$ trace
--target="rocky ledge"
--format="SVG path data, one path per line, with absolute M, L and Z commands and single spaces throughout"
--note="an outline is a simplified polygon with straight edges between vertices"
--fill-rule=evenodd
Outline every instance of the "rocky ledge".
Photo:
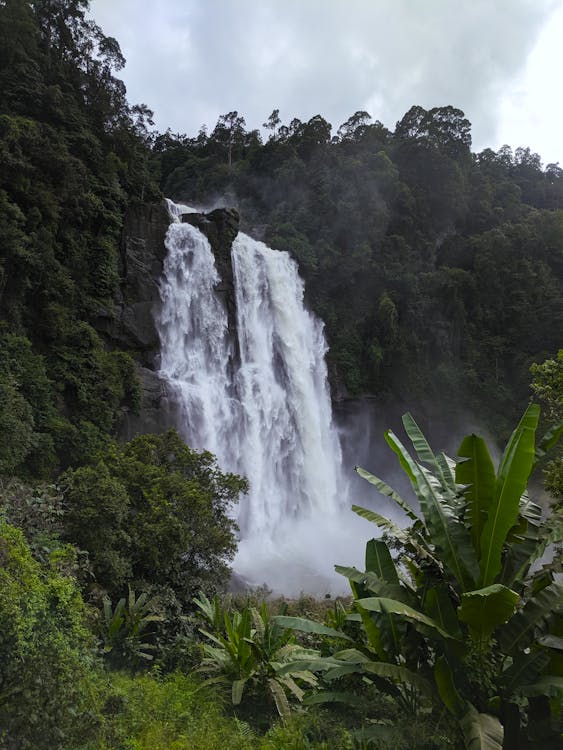
M 207 213 L 189 213 L 181 215 L 181 222 L 190 224 L 198 229 L 207 237 L 214 255 L 218 273 L 221 279 L 215 290 L 224 300 L 228 315 L 229 330 L 234 337 L 236 329 L 236 307 L 233 274 L 231 259 L 231 252 L 232 244 L 238 233 L 240 217 L 238 211 L 233 208 L 220 208 Z
M 119 263 L 120 285 L 112 310 L 100 310 L 94 326 L 105 337 L 108 347 L 128 350 L 137 361 L 137 373 L 141 387 L 141 406 L 139 415 L 126 415 L 120 431 L 122 438 L 128 439 L 139 433 L 156 432 L 175 426 L 174 413 L 174 395 L 158 374 L 160 355 L 160 342 L 155 323 L 155 315 L 160 304 L 159 286 L 166 254 L 165 239 L 171 221 L 166 202 L 136 205 L 129 208 L 125 219 L 120 248 Z M 206 213 L 193 213 L 181 215 L 181 220 L 198 228 L 209 239 L 221 280 L 215 290 L 223 296 L 228 313 L 229 327 L 234 336 L 236 323 L 234 287 L 231 260 L 231 245 L 238 232 L 239 216 L 235 209 L 225 208 Z

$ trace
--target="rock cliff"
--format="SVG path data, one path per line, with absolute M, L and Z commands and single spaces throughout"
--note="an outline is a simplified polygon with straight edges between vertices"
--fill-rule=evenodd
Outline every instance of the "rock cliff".
M 214 209 L 209 213 L 188 213 L 181 216 L 182 222 L 189 223 L 201 231 L 208 239 L 215 257 L 216 266 L 221 281 L 215 288 L 216 292 L 223 297 L 228 315 L 229 330 L 234 337 L 236 329 L 236 308 L 232 265 L 231 260 L 231 247 L 239 229 L 239 214 L 234 208 Z
M 105 338 L 109 347 L 127 350 L 135 357 L 141 389 L 141 402 L 139 414 L 125 414 L 119 433 L 124 440 L 140 433 L 159 432 L 175 425 L 174 394 L 163 379 L 158 376 L 160 343 L 155 323 L 155 314 L 160 303 L 159 284 L 166 255 L 165 238 L 171 221 L 167 206 L 164 202 L 130 206 L 125 218 L 119 257 L 120 286 L 114 302 L 114 311 L 100 311 L 95 326 Z M 237 210 L 225 208 L 206 213 L 183 214 L 181 220 L 197 227 L 208 239 L 214 253 L 221 281 L 215 291 L 224 296 L 231 332 L 235 334 L 236 318 L 231 252 L 232 243 L 238 231 L 239 217 Z

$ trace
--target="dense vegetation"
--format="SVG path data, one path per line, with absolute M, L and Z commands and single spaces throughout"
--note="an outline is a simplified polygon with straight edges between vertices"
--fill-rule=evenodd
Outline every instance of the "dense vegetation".
M 101 310 L 111 309 L 118 283 L 117 248 L 127 202 L 159 195 L 148 174 L 148 109 L 127 104 L 123 83 L 112 75 L 125 64 L 117 43 L 84 17 L 88 2 L 28 2 L 8 0 L 0 5 L 0 290 L 1 322 L 0 423 L 19 422 L 12 438 L 0 453 L 2 471 L 26 471 L 31 475 L 48 477 L 54 469 L 78 463 L 101 445 L 118 420 L 123 408 L 136 404 L 132 359 L 122 351 L 107 351 L 92 324 Z
M 235 111 L 222 117 L 209 135 L 203 130 L 195 138 L 150 132 L 151 111 L 127 102 L 124 85 L 115 75 L 124 64 L 118 43 L 87 18 L 88 0 L 0 0 L 0 747 L 10 750 L 146 750 L 220 747 L 293 750 L 349 748 L 461 748 L 499 748 L 500 725 L 505 726 L 505 747 L 556 747 L 561 694 L 561 631 L 558 556 L 538 572 L 528 566 L 550 540 L 558 542 L 557 503 L 544 523 L 524 492 L 531 468 L 537 409 L 530 408 L 496 473 L 479 438 L 467 437 L 455 476 L 446 458 L 434 456 L 413 422 L 406 422 L 424 469 L 388 436 L 420 497 L 421 517 L 399 500 L 413 526 L 401 530 L 378 516 L 387 536 L 368 545 L 365 571 L 341 570 L 351 581 L 354 601 L 264 602 L 264 592 L 225 598 L 237 532 L 231 509 L 247 486 L 245 479 L 221 471 L 211 453 L 191 451 L 174 432 L 141 436 L 123 445 L 116 440 L 122 414 L 140 403 L 132 352 L 119 349 L 96 328 L 99 318 L 110 319 L 119 285 L 119 242 L 128 206 L 169 196 L 208 203 L 222 197 L 240 207 L 245 223 L 275 247 L 292 251 L 307 282 L 308 301 L 327 323 L 334 387 L 353 393 L 386 393 L 415 400 L 448 399 L 477 409 L 502 434 L 506 417 L 526 400 L 530 363 L 535 362 L 532 385 L 551 435 L 535 454 L 546 470 L 546 489 L 560 503 L 563 493 L 561 453 L 544 460 L 561 429 L 563 353 L 554 358 L 562 325 L 563 171 L 524 149 L 471 154 L 470 125 L 458 109 L 413 107 L 391 132 L 359 111 L 334 136 L 321 116 L 283 126 L 276 111 L 265 124 L 271 135 L 266 142 Z M 385 495 L 393 492 L 379 480 L 367 476 Z M 477 745 L 480 725 L 489 739 Z M 495 512 L 503 523 L 489 531 Z
M 310 304 L 326 323 L 334 385 L 344 384 L 350 393 L 390 393 L 403 399 L 432 400 L 437 398 L 485 413 L 499 434 L 499 427 L 511 423 L 528 391 L 528 366 L 555 354 L 563 327 L 562 265 L 563 221 L 563 170 L 555 163 L 543 168 L 539 156 L 526 148 L 471 153 L 470 124 L 461 111 L 448 105 L 427 111 L 415 105 L 405 114 L 392 132 L 363 112 L 357 112 L 331 137 L 331 125 L 320 116 L 282 126 L 276 110 L 265 124 L 271 134 L 263 144 L 258 131 L 246 132 L 243 119 L 235 111 L 222 117 L 209 135 L 203 129 L 195 139 L 168 133 L 156 138 L 153 148 L 160 158 L 163 190 L 167 195 L 204 205 L 220 201 L 236 204 L 249 231 L 260 233 L 272 247 L 289 251 L 299 262 Z

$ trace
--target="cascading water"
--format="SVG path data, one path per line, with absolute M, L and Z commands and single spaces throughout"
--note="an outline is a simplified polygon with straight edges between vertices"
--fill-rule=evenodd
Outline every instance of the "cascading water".
M 332 424 L 331 407 L 324 356 L 327 351 L 322 324 L 303 305 L 304 287 L 295 263 L 287 253 L 275 251 L 239 232 L 233 244 L 232 261 L 236 300 L 238 346 L 230 339 L 226 309 L 214 290 L 219 280 L 210 243 L 197 229 L 177 218 L 191 209 L 168 202 L 173 221 L 166 237 L 167 254 L 161 286 L 162 306 L 157 320 L 161 341 L 161 374 L 168 380 L 177 397 L 178 426 L 187 442 L 194 448 L 210 450 L 217 455 L 221 468 L 247 476 L 251 487 L 247 496 L 242 498 L 238 517 L 241 534 L 235 570 L 255 583 L 265 582 L 289 591 L 271 571 L 283 564 L 299 565 L 299 585 L 307 586 L 321 568 L 330 569 L 334 559 L 312 560 L 310 537 L 308 555 L 296 549 L 302 535 L 318 529 L 339 515 L 345 493 L 339 441 Z

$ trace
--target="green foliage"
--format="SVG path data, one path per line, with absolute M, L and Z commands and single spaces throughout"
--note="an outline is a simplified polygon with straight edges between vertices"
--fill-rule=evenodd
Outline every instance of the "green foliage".
M 201 670 L 215 674 L 230 686 L 232 705 L 237 706 L 242 702 L 245 689 L 253 696 L 253 700 L 264 703 L 265 694 L 269 695 L 278 713 L 284 720 L 290 716 L 289 695 L 302 702 L 304 691 L 297 682 L 315 685 L 317 680 L 308 670 L 299 668 L 291 669 L 287 664 L 298 659 L 313 658 L 318 654 L 295 643 L 291 632 L 279 618 L 271 619 L 265 602 L 259 610 L 251 606 L 230 612 L 222 609 L 217 595 L 211 602 L 204 594 L 194 600 L 213 631 L 200 630 L 213 645 L 205 644 Z
M 118 672 L 96 678 L 95 689 L 98 724 L 93 740 L 80 746 L 80 750 L 113 750 L 117 748 L 133 748 L 140 750 L 214 750 L 221 747 L 237 750 L 350 750 L 355 747 L 350 736 L 342 724 L 327 716 L 313 712 L 309 715 L 292 716 L 283 724 L 274 725 L 262 735 L 240 718 L 224 716 L 222 700 L 213 686 L 202 684 L 191 675 L 176 673 L 163 678 L 156 672 L 133 676 Z
M 156 613 L 156 604 L 154 600 L 148 600 L 147 594 L 143 593 L 136 597 L 134 592 L 130 588 L 128 597 L 121 598 L 113 609 L 109 597 L 104 597 L 103 608 L 104 618 L 102 632 L 104 643 L 104 653 L 110 656 L 111 663 L 118 665 L 128 664 L 134 666 L 143 660 L 151 662 L 154 658 L 155 645 L 145 640 L 150 638 L 150 632 L 146 632 L 154 622 L 160 622 L 163 618 Z
M 434 666 L 434 679 L 438 693 L 450 711 L 460 720 L 468 747 L 502 747 L 501 724 L 489 714 L 501 705 L 501 717 L 508 715 L 506 706 L 521 699 L 542 673 L 547 684 L 556 684 L 559 667 L 551 666 L 549 647 L 542 646 L 546 633 L 557 632 L 561 589 L 555 580 L 556 563 L 534 574 L 531 567 L 550 541 L 562 542 L 561 520 L 555 516 L 541 523 L 539 509 L 528 500 L 525 490 L 534 462 L 534 436 L 540 409 L 531 404 L 513 433 L 495 473 L 484 441 L 473 434 L 463 440 L 459 453 L 464 459 L 455 466 L 445 455 L 435 456 L 411 416 L 405 415 L 403 422 L 421 463 L 413 460 L 401 444 L 389 433 L 385 437 L 397 454 L 419 500 L 422 515 L 406 533 L 394 539 L 411 579 L 402 581 L 399 594 L 392 602 L 378 578 L 370 577 L 368 565 L 361 589 L 356 588 L 359 611 L 377 612 L 379 619 L 370 624 L 371 638 L 383 640 L 387 624 L 381 617 L 383 613 L 397 620 L 397 628 L 405 619 L 423 640 L 415 651 L 419 661 L 423 656 L 429 670 L 432 666 L 431 651 L 439 657 Z M 398 640 L 399 651 L 407 660 L 416 641 L 407 629 L 411 642 Z M 420 539 L 432 557 L 433 567 L 427 567 L 416 551 Z M 519 727 L 509 726 L 507 730 L 512 737 Z M 533 660 L 538 669 L 524 669 Z M 393 498 L 403 507 L 405 503 L 397 495 Z M 384 522 L 385 533 L 394 533 Z M 403 603 L 409 598 L 414 608 Z M 486 587 L 476 589 L 478 581 Z M 372 477 L 373 485 L 382 482 Z
M 206 203 L 220 193 L 236 204 L 247 227 L 260 227 L 266 243 L 295 255 L 305 280 L 308 303 L 325 322 L 330 351 L 328 356 L 333 384 L 354 394 L 388 392 L 399 398 L 437 398 L 468 407 L 485 416 L 497 435 L 504 437 L 516 415 L 514 405 L 527 397 L 527 367 L 559 346 L 558 332 L 563 327 L 560 248 L 563 236 L 563 172 L 552 164 L 543 169 L 539 157 L 528 150 L 471 153 L 470 124 L 461 111 L 449 106 L 432 108 L 412 107 L 391 132 L 365 112 L 355 112 L 330 139 L 330 125 L 319 116 L 282 125 L 277 109 L 264 125 L 269 131 L 268 141 L 261 145 L 252 133 L 246 133 L 238 113 L 225 114 L 208 136 L 203 130 L 194 138 L 166 133 L 155 140 L 154 150 L 162 168 L 162 189 L 172 197 Z M 225 166 L 229 130 L 225 122 L 238 121 L 231 168 Z
M 87 733 L 89 722 L 89 702 L 88 673 L 93 665 L 91 636 L 85 627 L 85 608 L 74 580 L 59 571 L 65 567 L 66 553 L 55 556 L 48 567 L 42 568 L 33 558 L 20 530 L 3 523 L 0 527 L 0 658 L 2 665 L 0 673 L 0 735 L 3 746 L 12 747 L 15 741 L 20 748 L 59 748 L 80 741 L 82 733 Z
M 349 579 L 356 605 L 347 620 L 361 623 L 362 632 L 352 637 L 353 644 L 325 658 L 299 663 L 299 667 L 322 673 L 325 683 L 360 675 L 387 691 L 405 710 L 415 714 L 441 700 L 463 732 L 467 748 L 501 748 L 505 731 L 505 748 L 535 741 L 540 726 L 534 720 L 535 703 L 543 695 L 552 702 L 551 726 L 542 728 L 554 740 L 561 701 L 561 674 L 559 633 L 561 626 L 561 586 L 558 579 L 563 532 L 560 515 L 555 514 L 542 521 L 540 508 L 529 501 L 525 488 L 534 464 L 534 434 L 540 414 L 537 405 L 529 406 L 511 437 L 496 471 L 483 440 L 474 435 L 465 438 L 459 450 L 463 460 L 456 464 L 444 454 L 435 455 L 410 414 L 402 419 L 417 456 L 415 460 L 391 431 L 385 437 L 408 477 L 419 502 L 420 513 L 416 513 L 394 489 L 362 468 L 357 471 L 384 495 L 392 499 L 413 523 L 404 530 L 376 512 L 353 506 L 354 511 L 383 528 L 384 538 L 367 543 L 365 571 L 337 566 L 337 570 Z M 552 562 L 537 570 L 532 566 L 551 543 L 555 544 Z M 292 618 L 291 626 L 308 632 L 322 626 Z M 317 700 L 335 700 L 336 692 L 320 693 Z M 337 701 L 355 697 L 348 688 Z M 340 638 L 350 640 L 342 621 Z M 393 546 L 399 552 L 396 558 L 390 553 Z
M 84 444 L 75 428 L 87 421 L 101 442 L 115 426 L 124 407 L 132 407 L 135 400 L 132 361 L 122 352 L 107 352 L 91 326 L 101 311 L 110 315 L 119 280 L 117 254 L 124 212 L 130 200 L 159 195 L 150 176 L 146 107 L 127 105 L 123 84 L 112 75 L 125 64 L 116 41 L 103 35 L 97 24 L 86 18 L 88 2 L 36 3 L 13 0 L 0 4 L 0 88 L 3 92 L 0 107 L 0 319 L 4 324 L 0 336 L 1 404 L 10 403 L 10 419 L 2 414 L 2 433 L 9 436 L 13 454 L 2 458 L 2 470 L 48 479 L 58 464 L 83 462 L 91 445 Z
M 97 583 L 111 597 L 117 597 L 129 581 L 139 590 L 151 586 L 155 590 L 171 590 L 183 609 L 189 609 L 192 596 L 203 586 L 209 591 L 222 590 L 229 578 L 228 562 L 234 554 L 236 525 L 229 513 L 232 505 L 247 487 L 247 482 L 236 475 L 221 473 L 211 453 L 191 451 L 181 440 L 174 430 L 164 434 L 139 436 L 123 446 L 111 445 L 92 464 L 66 473 L 63 478 L 66 505 L 65 526 L 67 537 L 89 553 Z
M 544 406 L 546 421 L 551 426 L 551 430 L 555 437 L 562 428 L 563 418 L 563 349 L 558 351 L 556 359 L 549 359 L 541 364 L 535 364 L 530 368 L 534 377 L 531 386 L 535 396 Z M 559 449 L 545 467 L 545 488 L 556 501 L 560 507 L 563 500 L 563 453 L 560 447 Z
M 0 516 L 9 524 L 17 527 L 22 531 L 34 557 L 42 563 L 47 564 L 52 554 L 65 546 L 61 540 L 63 529 L 63 502 L 61 493 L 56 485 L 41 483 L 30 485 L 15 478 L 0 481 Z M 80 563 L 82 568 L 87 567 L 87 561 L 82 559 Z

